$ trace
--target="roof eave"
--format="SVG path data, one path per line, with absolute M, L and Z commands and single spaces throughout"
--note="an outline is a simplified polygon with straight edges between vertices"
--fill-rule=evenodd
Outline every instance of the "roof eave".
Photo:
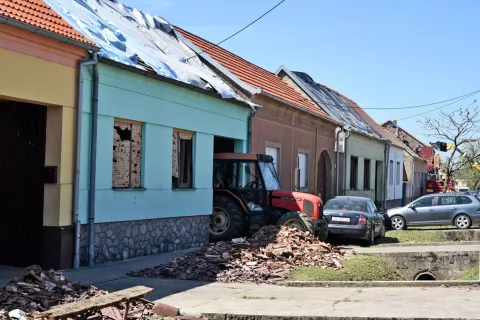
M 131 72 L 144 76 L 157 80 L 172 84 L 178 86 L 204 94 L 218 99 L 244 107 L 251 109 L 252 105 L 246 102 L 232 98 L 227 99 L 223 98 L 220 94 L 213 92 L 208 91 L 190 84 L 177 80 L 166 77 L 155 73 L 140 69 L 136 67 L 123 64 L 119 62 L 103 57 L 99 57 L 99 62 L 103 63 L 110 66 Z M 260 107 L 255 105 L 255 109 L 256 108 Z
M 343 124 L 331 118 L 328 118 L 319 114 L 317 114 L 288 101 L 285 100 L 273 95 L 266 92 L 262 89 L 260 89 L 259 95 L 262 95 L 287 105 L 290 107 L 294 108 L 302 112 L 305 112 L 314 116 L 322 119 L 340 126 L 343 126 Z
M 58 34 L 44 29 L 39 27 L 34 26 L 0 14 L 0 24 L 5 24 L 37 34 L 48 38 L 54 40 L 64 43 L 68 44 L 93 52 L 97 52 L 101 49 L 94 45 L 90 44 L 64 36 Z

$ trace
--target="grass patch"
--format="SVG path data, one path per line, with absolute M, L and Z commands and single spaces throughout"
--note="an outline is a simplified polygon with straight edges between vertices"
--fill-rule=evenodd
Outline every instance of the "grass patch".
M 480 275 L 479 277 L 480 271 L 479 267 L 475 267 L 464 273 L 460 278 L 459 276 L 458 280 L 480 280 Z
M 244 295 L 243 297 L 242 295 L 242 299 L 251 300 L 259 299 L 264 300 L 274 300 L 277 298 L 273 296 L 268 297 L 252 296 L 248 296 Z
M 342 261 L 344 268 L 338 270 L 317 268 L 318 267 L 302 267 L 295 271 L 289 276 L 288 280 L 295 281 L 396 281 L 405 280 L 405 278 L 392 266 L 380 257 L 372 255 L 358 255 Z
M 438 242 L 442 242 L 446 241 L 442 233 L 438 231 L 418 230 L 410 230 L 391 230 L 386 232 L 385 238 L 380 239 L 376 239 L 375 244 L 388 243 L 413 243 Z

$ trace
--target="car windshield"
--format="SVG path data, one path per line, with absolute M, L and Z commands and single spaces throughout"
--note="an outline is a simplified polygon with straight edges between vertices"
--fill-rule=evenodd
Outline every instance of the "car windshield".
M 367 202 L 364 200 L 350 199 L 336 198 L 338 199 L 333 199 L 329 200 L 325 206 L 324 210 L 337 210 L 354 211 L 367 212 Z
M 263 176 L 265 182 L 265 186 L 267 190 L 281 190 L 280 185 L 277 173 L 276 173 L 274 165 L 272 162 L 267 162 L 260 161 L 259 166 Z

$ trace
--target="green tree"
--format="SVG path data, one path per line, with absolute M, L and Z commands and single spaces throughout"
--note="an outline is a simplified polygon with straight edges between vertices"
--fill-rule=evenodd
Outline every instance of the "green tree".
M 462 180 L 466 182 L 467 186 L 472 190 L 477 190 L 480 183 L 480 170 L 475 166 L 476 162 L 468 159 L 470 155 L 480 154 L 480 141 L 473 141 L 470 143 L 466 143 L 467 147 L 466 149 L 467 155 L 460 160 L 465 163 L 462 170 L 457 171 L 454 176 L 456 180 Z

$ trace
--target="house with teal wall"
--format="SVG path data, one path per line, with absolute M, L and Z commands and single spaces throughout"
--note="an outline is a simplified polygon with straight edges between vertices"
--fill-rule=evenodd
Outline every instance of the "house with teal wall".
M 241 99 L 219 78 L 199 60 L 195 53 L 182 44 L 174 35 L 168 22 L 159 17 L 153 17 L 113 1 L 104 1 L 93 8 L 82 2 L 62 0 L 46 1 L 77 30 L 103 48 L 99 53 L 81 67 L 81 101 L 77 244 L 79 258 L 82 264 L 91 264 L 195 247 L 208 243 L 208 230 L 213 201 L 213 156 L 215 151 L 246 152 L 248 137 L 248 122 L 256 106 Z M 80 23 L 84 16 L 96 24 Z

